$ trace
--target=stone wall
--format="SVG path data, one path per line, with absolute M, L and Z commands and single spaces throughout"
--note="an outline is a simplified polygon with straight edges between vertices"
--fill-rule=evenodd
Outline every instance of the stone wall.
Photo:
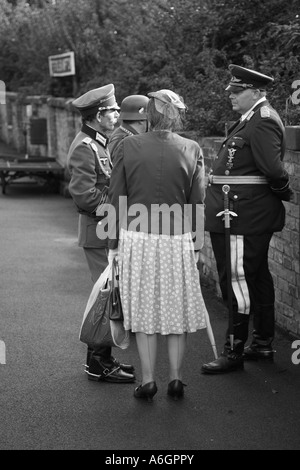
M 71 106 L 70 101 L 62 98 L 44 97 L 28 97 L 21 99 L 16 93 L 6 93 L 6 105 L 0 104 L 0 140 L 11 146 L 20 152 L 35 156 L 47 156 L 54 157 L 65 167 L 69 145 L 80 128 L 81 122 L 80 116 Z M 300 148 L 295 148 L 295 138 L 292 142 L 287 141 L 287 149 L 284 161 L 285 166 L 291 178 L 292 187 L 295 193 L 295 200 L 291 203 L 284 202 L 286 209 L 286 225 L 282 232 L 274 234 L 271 243 L 269 254 L 269 259 L 276 290 L 276 320 L 278 325 L 291 334 L 300 337 L 300 273 L 299 264 L 300 200 Z M 201 263 L 200 272 L 202 280 L 213 287 L 219 296 L 220 292 L 215 262 L 210 242 L 209 234 L 205 232 L 205 244 L 201 254 Z M 198 141 L 202 147 L 205 159 L 206 174 L 208 174 L 221 142 L 221 138 L 200 138 L 195 131 L 186 136 Z M 30 140 L 30 124 L 32 119 L 47 119 L 47 143 L 43 145 L 34 145 Z M 68 175 L 66 170 L 64 185 L 61 192 L 64 196 L 68 195 L 67 187 Z
M 81 119 L 78 112 L 71 107 L 70 101 L 63 98 L 55 98 L 47 96 L 32 96 L 24 98 L 20 98 L 17 93 L 12 93 L 8 92 L 6 95 L 6 105 L 0 104 L 0 140 L 11 146 L 23 154 L 27 153 L 31 156 L 50 157 L 55 157 L 65 167 L 69 145 L 80 128 Z M 45 119 L 47 127 L 47 143 L 38 145 L 31 142 L 31 128 L 33 121 L 40 119 Z

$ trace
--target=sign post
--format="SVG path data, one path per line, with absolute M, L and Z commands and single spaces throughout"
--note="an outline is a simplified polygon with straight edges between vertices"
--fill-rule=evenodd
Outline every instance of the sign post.
M 50 56 L 48 58 L 49 66 L 49 70 L 50 76 L 54 77 L 58 77 L 73 76 L 73 96 L 76 96 L 77 85 L 75 67 L 75 55 L 73 51 L 69 51 L 61 54 Z

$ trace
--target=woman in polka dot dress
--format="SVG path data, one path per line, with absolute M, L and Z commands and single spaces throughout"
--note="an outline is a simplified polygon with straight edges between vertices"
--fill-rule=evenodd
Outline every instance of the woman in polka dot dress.
M 170 397 L 176 399 L 184 397 L 182 367 L 186 344 L 187 334 L 206 327 L 205 313 L 206 309 L 201 290 L 197 263 L 204 236 L 204 205 L 205 189 L 203 156 L 200 146 L 194 141 L 180 136 L 177 132 L 181 130 L 186 107 L 181 97 L 169 90 L 161 90 L 149 94 L 148 114 L 149 132 L 125 138 L 117 151 L 111 177 L 109 194 L 116 225 L 110 225 L 109 257 L 118 256 L 120 272 L 120 286 L 125 328 L 135 334 L 141 364 L 142 384 L 134 390 L 134 396 L 151 401 L 156 392 L 155 369 L 157 350 L 157 334 L 164 335 L 167 339 L 169 366 L 169 381 L 167 392 Z

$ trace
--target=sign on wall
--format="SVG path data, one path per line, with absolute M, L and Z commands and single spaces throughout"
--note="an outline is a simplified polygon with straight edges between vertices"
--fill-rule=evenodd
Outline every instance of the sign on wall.
M 48 58 L 49 64 L 49 68 L 50 76 L 59 77 L 75 75 L 75 59 L 74 52 L 70 51 L 62 54 L 50 56 Z

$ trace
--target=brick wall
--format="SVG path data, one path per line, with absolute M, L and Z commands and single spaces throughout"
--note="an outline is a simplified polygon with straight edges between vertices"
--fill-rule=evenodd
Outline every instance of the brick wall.
M 62 98 L 44 97 L 28 97 L 22 102 L 15 93 L 7 93 L 6 105 L 0 104 L 0 139 L 22 153 L 26 147 L 29 155 L 48 156 L 55 157 L 65 167 L 69 145 L 80 128 L 81 122 L 80 115 L 70 106 L 70 101 Z M 295 194 L 295 200 L 291 203 L 284 203 L 286 210 L 286 225 L 282 232 L 273 235 L 269 252 L 270 267 L 273 276 L 276 290 L 276 320 L 278 325 L 291 334 L 300 337 L 300 277 L 299 262 L 300 202 L 300 149 L 294 149 L 295 138 L 292 146 L 287 141 L 287 150 L 284 161 L 285 166 L 291 178 L 291 184 Z M 205 232 L 205 244 L 201 254 L 201 262 L 200 273 L 203 281 L 215 289 L 216 294 L 220 296 L 220 291 L 215 262 L 210 242 L 209 234 Z M 200 138 L 195 131 L 183 134 L 199 142 L 203 150 L 205 161 L 206 174 L 208 174 L 220 145 L 222 138 Z M 29 138 L 28 128 L 30 117 L 47 118 L 47 145 L 32 145 Z M 66 180 L 61 191 L 64 196 L 68 195 L 67 187 L 68 175 L 67 170 L 64 176 Z

